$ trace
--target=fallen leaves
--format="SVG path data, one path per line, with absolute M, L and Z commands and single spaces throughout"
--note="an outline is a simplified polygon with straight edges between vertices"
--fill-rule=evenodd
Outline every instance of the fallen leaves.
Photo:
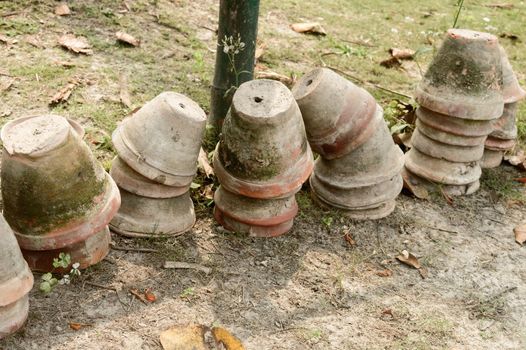
M 224 328 L 218 327 L 211 328 L 203 325 L 195 324 L 177 325 L 170 328 L 160 334 L 160 341 L 164 350 L 218 350 L 222 349 L 227 350 L 243 350 L 245 349 L 241 341 Z
M 521 170 L 526 170 L 526 155 L 522 149 L 519 149 L 514 152 L 509 154 L 505 154 L 504 156 L 504 160 L 508 162 L 510 164 L 520 169 Z
M 427 272 L 421 265 L 417 257 L 412 254 L 406 250 L 403 250 L 400 255 L 396 256 L 396 259 L 406 265 L 416 269 L 418 270 L 422 278 L 427 278 Z
M 120 31 L 115 34 L 118 41 L 132 46 L 136 47 L 140 46 L 140 40 L 137 39 L 131 35 Z
M 198 167 L 202 170 L 204 171 L 205 175 L 209 178 L 215 175 L 214 171 L 208 159 L 208 157 L 205 151 L 204 151 L 202 147 L 199 152 L 198 161 Z
M 55 7 L 55 9 L 54 13 L 59 16 L 66 16 L 71 14 L 71 10 L 70 9 L 66 3 L 61 3 Z
M 403 169 L 401 174 L 403 181 L 403 187 L 416 197 L 420 199 L 429 200 L 430 196 L 428 191 L 424 184 L 422 183 L 418 179 L 413 176 L 405 169 Z
M 85 327 L 89 327 L 93 325 L 89 324 L 88 324 L 73 322 L 69 322 L 68 324 L 71 329 L 75 331 L 78 331 Z
M 72 34 L 66 34 L 61 36 L 58 41 L 61 46 L 75 53 L 79 54 L 92 55 L 93 53 L 91 46 L 88 42 L 86 38 L 82 37 L 77 37 Z
M 156 301 L 157 299 L 155 295 L 151 292 L 151 289 L 147 288 L 142 294 L 139 290 L 135 289 L 130 289 L 129 292 L 144 304 L 148 304 Z
M 392 276 L 393 272 L 391 270 L 387 269 L 379 271 L 376 272 L 376 274 L 377 276 L 382 277 L 388 277 Z
M 526 243 L 526 224 L 522 224 L 514 228 L 515 240 L 516 242 L 522 246 L 525 241 Z
M 343 236 L 344 239 L 350 247 L 355 247 L 356 245 L 356 243 L 351 234 L 347 229 Z
M 53 96 L 49 104 L 54 105 L 67 101 L 71 95 L 73 91 L 80 83 L 78 80 L 74 79 L 71 81 L 64 87 Z
M 327 33 L 320 23 L 316 22 L 307 22 L 303 23 L 295 23 L 290 26 L 292 30 L 293 30 L 298 33 L 308 34 L 319 35 L 326 35 Z

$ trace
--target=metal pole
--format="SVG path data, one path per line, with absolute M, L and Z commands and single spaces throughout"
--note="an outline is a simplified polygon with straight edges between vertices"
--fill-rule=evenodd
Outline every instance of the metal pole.
M 215 72 L 211 94 L 210 116 L 209 121 L 216 129 L 216 133 L 220 132 L 222 124 L 230 106 L 235 89 L 242 83 L 253 79 L 258 21 L 259 7 L 259 0 L 221 0 L 219 14 L 218 43 L 217 47 Z

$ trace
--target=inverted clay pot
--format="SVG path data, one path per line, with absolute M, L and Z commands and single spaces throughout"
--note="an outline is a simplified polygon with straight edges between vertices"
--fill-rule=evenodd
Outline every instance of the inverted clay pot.
M 447 133 L 453 135 L 450 137 L 457 136 L 461 139 L 463 137 L 483 138 L 490 134 L 494 129 L 493 125 L 494 120 L 489 121 L 487 120 L 471 120 L 458 118 L 435 112 L 421 106 L 416 111 L 416 113 L 418 120 L 426 125 L 444 133 Z
M 467 146 L 469 147 L 478 146 L 484 143 L 488 135 L 478 136 L 473 137 L 471 136 L 465 136 L 452 134 L 448 132 L 442 131 L 431 126 L 423 122 L 417 118 L 416 123 L 416 127 L 420 133 L 430 138 L 439 142 L 444 143 L 451 145 L 462 146 Z
M 326 68 L 320 68 L 312 71 L 301 78 L 292 89 L 293 95 L 297 102 L 302 114 L 309 142 L 313 150 L 327 159 L 337 158 L 347 154 L 365 142 L 375 130 L 373 121 L 377 108 L 376 100 L 365 90 L 355 85 L 331 70 Z
M 431 191 L 436 190 L 440 185 L 440 191 L 450 196 L 457 196 L 468 195 L 472 194 L 477 191 L 480 187 L 480 181 L 478 180 L 474 182 L 463 185 L 450 185 L 438 183 L 433 182 L 426 179 L 418 176 L 412 173 L 405 168 L 402 171 L 402 176 L 405 182 L 410 182 L 411 185 L 416 186 L 422 186 Z
M 526 92 L 521 87 L 510 63 L 506 53 L 503 47 L 499 45 L 501 55 L 502 65 L 503 81 L 502 92 L 504 99 L 504 104 L 513 103 L 521 100 L 526 97 Z
M 214 169 L 220 183 L 227 191 L 253 198 L 268 198 L 287 197 L 298 191 L 313 169 L 313 156 L 307 141 L 301 113 L 290 91 L 282 83 L 271 80 L 252 80 L 241 85 L 234 95 L 230 111 L 223 124 L 221 139 L 217 146 L 214 158 Z
M 518 104 L 516 103 L 511 103 L 505 104 L 503 114 L 500 118 L 495 121 L 493 125 L 494 129 L 489 136 L 496 138 L 506 140 L 511 140 L 517 138 L 517 134 L 516 117 L 518 108 Z
M 485 143 L 485 148 L 488 149 L 496 151 L 507 151 L 513 149 L 516 143 L 515 139 L 508 140 L 495 138 L 490 136 L 491 137 L 488 137 Z
M 479 162 L 461 163 L 456 163 L 441 159 L 431 157 L 422 153 L 415 148 L 413 148 L 405 154 L 405 166 L 411 173 L 436 183 L 452 185 L 465 185 L 474 183 L 479 180 L 481 174 L 481 170 Z
M 23 258 L 20 249 L 13 233 L 4 218 L 0 214 L 0 339 L 15 332 L 23 326 L 27 318 L 29 306 L 28 301 L 28 294 L 33 285 L 33 276 L 27 264 Z
M 111 230 L 119 234 L 130 237 L 156 237 L 177 236 L 190 230 L 194 225 L 196 220 L 194 208 L 189 192 L 187 192 L 177 197 L 169 198 L 150 198 L 136 195 L 125 190 L 121 189 L 122 204 L 120 209 L 111 222 L 110 225 Z
M 462 29 L 449 29 L 442 45 L 430 65 L 423 79 L 417 88 L 415 98 L 420 105 L 436 112 L 460 118 L 478 120 L 488 120 L 495 119 L 501 116 L 503 107 L 503 98 L 501 93 L 502 83 L 502 64 L 497 37 L 491 34 Z
M 110 174 L 120 188 L 140 196 L 155 198 L 168 198 L 180 196 L 189 190 L 189 186 L 177 187 L 164 185 L 149 179 L 141 175 L 130 167 L 121 159 L 117 155 L 112 162 L 112 166 L 110 172 Z
M 226 229 L 235 232 L 248 234 L 255 237 L 273 237 L 281 235 L 287 232 L 292 228 L 294 218 L 298 212 L 298 207 L 294 195 L 285 198 L 275 199 L 255 199 L 242 196 L 229 192 L 221 186 L 216 191 L 214 195 L 215 208 L 214 209 L 214 215 L 217 221 Z
M 421 133 L 417 127 L 413 132 L 411 142 L 414 148 L 423 153 L 429 156 L 454 162 L 464 162 L 462 163 L 475 162 L 481 160 L 484 150 L 484 143 L 476 146 L 456 146 L 434 140 Z
M 496 150 L 486 149 L 485 148 L 483 157 L 481 161 L 481 165 L 482 169 L 495 168 L 501 165 L 502 161 L 503 161 L 504 151 Z
M 131 116 L 123 120 L 111 137 L 120 158 L 138 173 L 156 182 L 170 186 L 182 187 L 190 184 L 197 169 L 197 160 L 206 123 L 206 114 L 195 102 L 183 95 L 173 92 L 163 92 L 145 105 Z
M 58 116 L 49 115 L 14 120 L 3 127 L 1 135 L 4 148 L 1 173 L 3 206 L 5 218 L 13 229 L 21 248 L 25 251 L 68 250 L 104 229 L 120 206 L 120 196 L 115 183 L 93 156 L 88 146 L 81 140 L 77 131 L 71 127 L 66 119 Z M 93 261 L 77 261 L 83 266 Z M 46 270 L 45 266 L 37 266 L 41 270 Z
M 317 180 L 330 187 L 347 188 L 365 187 L 388 181 L 400 173 L 404 163 L 403 151 L 394 143 L 386 123 L 383 119 L 382 111 L 379 107 L 373 124 L 376 132 L 363 144 L 350 153 L 340 158 L 334 159 L 327 159 L 320 157 L 316 160 L 313 175 L 317 177 Z

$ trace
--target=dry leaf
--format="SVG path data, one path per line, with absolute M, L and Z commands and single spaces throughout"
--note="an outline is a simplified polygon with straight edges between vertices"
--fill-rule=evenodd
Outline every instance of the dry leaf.
M 52 105 L 67 101 L 71 95 L 73 91 L 79 84 L 80 83 L 76 80 L 70 82 L 63 88 L 53 96 L 49 104 Z
M 120 31 L 115 34 L 118 41 L 128 44 L 132 46 L 136 47 L 140 45 L 140 40 L 137 39 L 129 34 Z
M 356 243 L 352 236 L 350 232 L 346 232 L 343 237 L 344 237 L 345 241 L 350 245 L 348 246 L 355 247 L 356 245 Z
M 66 16 L 71 14 L 71 12 L 67 4 L 65 3 L 61 3 L 55 7 L 55 14 L 59 16 Z
M 93 326 L 90 324 L 86 324 L 74 322 L 69 322 L 69 324 L 68 324 L 71 329 L 77 331 L 85 327 Z
M 526 155 L 522 149 L 518 149 L 514 152 L 509 154 L 505 154 L 504 156 L 504 160 L 508 162 L 510 164 L 522 170 L 526 170 Z
M 397 259 L 401 262 L 416 269 L 420 269 L 422 267 L 421 266 L 417 258 L 406 250 L 403 250 L 400 255 L 396 256 L 396 260 Z
M 90 55 L 94 54 L 91 48 L 91 47 L 86 38 L 82 37 L 77 37 L 72 34 L 65 34 L 59 38 L 59 44 L 65 48 L 75 53 Z
M 131 108 L 132 106 L 130 95 L 128 89 L 128 79 L 126 75 L 122 75 L 121 74 L 119 86 L 120 84 L 120 90 L 119 95 L 121 103 L 128 108 Z
M 522 183 L 526 183 L 526 178 L 518 178 L 514 179 L 514 181 Z
M 380 62 L 380 65 L 386 68 L 397 68 L 401 67 L 402 63 L 401 62 L 398 58 L 394 57 L 390 57 L 389 59 L 384 60 Z
M 411 59 L 414 57 L 415 51 L 410 49 L 403 49 L 395 48 L 391 48 L 387 51 L 391 54 L 392 57 L 403 60 L 406 59 Z
M 243 345 L 240 340 L 225 329 L 220 327 L 212 327 L 212 333 L 214 338 L 216 342 L 223 346 L 228 350 L 243 350 L 245 349 Z
M 206 177 L 210 178 L 210 177 L 215 175 L 214 171 L 212 167 L 209 162 L 208 157 L 205 151 L 204 151 L 202 147 L 199 152 L 198 160 L 198 164 L 199 168 L 203 170 L 206 176 Z
M 290 87 L 294 84 L 296 80 L 294 76 L 287 76 L 277 73 L 270 71 L 260 71 L 256 72 L 256 79 L 267 79 L 276 80 L 281 82 L 289 87 Z
M 394 142 L 398 145 L 402 147 L 402 149 L 408 150 L 412 148 L 412 144 L 411 140 L 412 136 L 412 132 L 402 132 L 400 133 L 396 133 L 392 135 Z
M 403 185 L 405 189 L 406 189 L 416 197 L 420 199 L 428 200 L 430 197 L 425 185 L 421 183 L 418 179 L 413 176 L 404 168 L 401 173 L 403 180 Z
M 204 186 L 203 190 L 201 193 L 201 195 L 205 198 L 209 200 L 213 200 L 214 196 L 214 193 L 212 189 L 213 185 L 211 183 L 210 185 Z
M 438 186 L 441 193 L 441 194 L 449 205 L 453 205 L 454 202 L 452 197 L 446 192 L 442 186 Z
M 155 295 L 155 294 L 152 293 L 150 289 L 146 289 L 144 293 L 144 296 L 147 301 L 151 303 L 156 301 L 157 299 Z
M 321 25 L 320 23 L 316 22 L 310 22 L 306 23 L 295 23 L 291 25 L 292 30 L 293 30 L 298 33 L 301 33 L 317 35 L 325 35 L 327 34 L 325 30 Z
M 376 272 L 377 277 L 378 276 L 383 277 L 389 277 L 393 275 L 391 274 L 393 274 L 391 270 L 387 269 L 379 271 Z
M 514 228 L 515 240 L 516 242 L 522 246 L 525 241 L 526 243 L 526 224 L 522 224 Z

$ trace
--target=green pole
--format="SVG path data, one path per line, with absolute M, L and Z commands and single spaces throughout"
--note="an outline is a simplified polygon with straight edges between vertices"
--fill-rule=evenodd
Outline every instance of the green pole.
M 222 124 L 230 106 L 235 89 L 242 83 L 253 79 L 258 21 L 259 7 L 259 0 L 220 0 L 218 41 L 216 57 L 215 72 L 211 93 L 210 122 L 216 129 L 216 133 L 220 132 Z

